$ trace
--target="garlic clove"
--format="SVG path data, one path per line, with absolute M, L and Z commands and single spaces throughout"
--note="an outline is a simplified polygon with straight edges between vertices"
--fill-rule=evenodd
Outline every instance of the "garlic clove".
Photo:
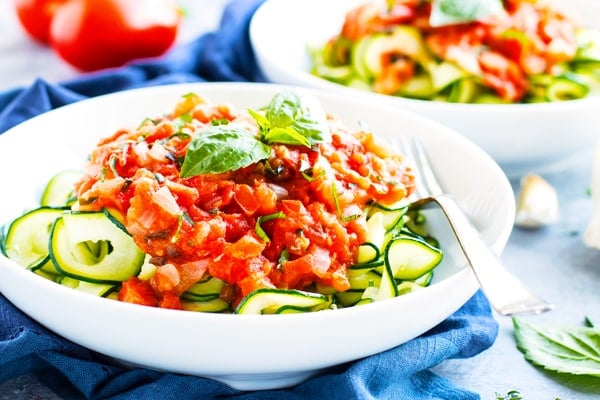
M 600 249 L 600 142 L 596 147 L 592 168 L 591 181 L 590 189 L 591 187 L 592 211 L 592 217 L 585 231 L 583 239 L 585 244 L 589 247 Z
M 559 205 L 557 193 L 553 187 L 539 175 L 530 174 L 522 177 L 520 191 L 517 200 L 516 208 L 515 225 L 525 228 L 537 228 L 554 223 L 559 219 Z

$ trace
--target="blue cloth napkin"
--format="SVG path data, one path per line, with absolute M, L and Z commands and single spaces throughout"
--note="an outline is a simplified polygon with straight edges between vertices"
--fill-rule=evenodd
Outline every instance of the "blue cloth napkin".
M 0 382 L 26 374 L 34 374 L 55 393 L 66 399 L 210 399 L 214 398 L 259 399 L 450 399 L 480 399 L 479 395 L 458 387 L 448 380 L 433 373 L 428 369 L 447 359 L 472 357 L 490 347 L 497 336 L 498 326 L 492 316 L 489 304 L 481 292 L 477 292 L 460 310 L 427 333 L 401 346 L 361 360 L 343 365 L 288 389 L 251 392 L 240 392 L 218 382 L 203 378 L 158 372 L 145 369 L 127 369 L 114 365 L 105 357 L 73 343 L 47 330 L 15 308 L 7 299 L 0 295 Z M 19 88 L 0 94 L 0 133 L 33 116 L 82 99 L 116 91 L 146 86 L 197 81 L 265 81 L 256 65 L 248 36 L 248 24 L 254 12 L 263 0 L 239 0 L 228 4 L 217 32 L 206 34 L 191 42 L 177 47 L 162 58 L 134 63 L 124 67 L 85 75 L 70 81 L 55 85 L 38 79 L 29 88 Z

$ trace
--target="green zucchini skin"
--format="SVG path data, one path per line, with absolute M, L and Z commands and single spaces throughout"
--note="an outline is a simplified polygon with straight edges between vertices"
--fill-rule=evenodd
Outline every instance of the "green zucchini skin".
M 217 297 L 207 300 L 200 301 L 186 300 L 182 300 L 182 306 L 183 310 L 197 312 L 220 313 L 230 312 L 230 305 L 225 301 Z
M 405 204 L 397 207 L 388 207 L 372 203 L 367 213 L 368 242 L 361 244 L 356 263 L 349 268 L 348 275 L 351 288 L 347 291 L 334 295 L 339 306 L 348 307 L 396 297 L 429 285 L 432 280 L 435 267 L 442 261 L 443 253 L 436 239 L 428 235 L 425 216 L 419 210 L 408 210 Z
M 181 296 L 182 299 L 194 302 L 207 302 L 219 298 L 222 290 L 227 284 L 222 280 L 217 278 L 209 277 L 209 278 L 196 283 L 186 290 Z
M 79 170 L 63 170 L 52 177 L 46 186 L 41 198 L 41 206 L 61 207 L 68 206 L 74 203 L 76 199 L 74 192 L 75 183 L 83 176 L 84 172 Z
M 65 214 L 56 220 L 50 233 L 49 243 L 50 257 L 56 268 L 61 273 L 72 278 L 93 283 L 102 283 L 121 282 L 139 274 L 145 255 L 137 246 L 131 237 L 109 219 L 104 212 L 72 212 Z
M 20 265 L 26 268 L 34 271 L 43 268 L 46 272 L 53 273 L 57 273 L 51 263 L 48 249 L 48 245 L 51 227 L 56 219 L 61 217 L 64 213 L 69 211 L 62 208 L 48 207 L 43 206 L 29 211 L 12 221 L 6 230 L 3 240 L 2 248 L 5 255 Z
M 393 277 L 400 280 L 414 280 L 419 278 L 429 272 L 442 261 L 442 251 L 434 247 L 423 240 L 408 236 L 406 237 L 400 237 L 393 240 L 388 243 L 385 251 L 385 262 L 391 269 Z
M 235 311 L 236 314 L 270 314 L 285 313 L 285 310 L 293 307 L 294 311 L 314 311 L 326 307 L 330 302 L 330 297 L 318 293 L 296 290 L 290 290 L 270 288 L 263 288 L 256 290 L 245 297 L 239 304 Z
M 119 287 L 115 284 L 99 283 L 92 283 L 71 278 L 67 276 L 62 276 L 57 280 L 61 285 L 77 290 L 81 292 L 100 297 L 106 297 L 112 293 Z

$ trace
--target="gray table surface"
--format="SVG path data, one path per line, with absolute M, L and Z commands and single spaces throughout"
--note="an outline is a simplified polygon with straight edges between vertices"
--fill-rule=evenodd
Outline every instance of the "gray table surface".
M 560 218 L 558 222 L 542 229 L 530 230 L 514 229 L 502 257 L 508 268 L 521 278 L 534 292 L 557 306 L 553 311 L 543 315 L 526 317 L 528 321 L 547 325 L 580 326 L 585 315 L 600 322 L 600 250 L 590 249 L 583 244 L 582 236 L 592 213 L 591 200 L 588 193 L 593 155 L 591 151 L 582 153 L 567 169 L 543 176 L 558 190 L 560 205 Z M 500 328 L 497 340 L 490 349 L 471 359 L 446 361 L 433 370 L 462 386 L 479 393 L 483 399 L 495 399 L 495 393 L 505 394 L 512 389 L 520 390 L 526 400 L 579 399 L 600 399 L 600 378 L 592 379 L 550 373 L 528 363 L 516 348 L 511 319 L 496 315 Z M 37 75 L 54 82 L 73 77 L 77 73 L 56 59 L 49 50 L 33 43 L 26 38 L 18 26 L 9 1 L 0 0 L 0 90 L 29 84 Z M 190 23 L 185 26 L 180 41 L 217 26 L 220 13 L 227 0 L 183 0 Z M 24 375 L 0 384 L 0 399 L 59 399 L 32 375 Z M 518 182 L 514 182 L 514 190 L 518 192 Z
M 555 309 L 543 315 L 523 317 L 526 321 L 544 326 L 582 326 L 585 316 L 600 322 L 600 251 L 585 246 L 582 238 L 592 213 L 592 204 L 589 192 L 593 154 L 591 150 L 581 154 L 579 158 L 565 170 L 545 175 L 546 180 L 554 186 L 558 193 L 560 206 L 560 217 L 557 223 L 538 230 L 514 229 L 502 256 L 507 268 L 522 279 L 536 294 L 555 305 Z M 436 372 L 467 388 L 480 393 L 483 399 L 493 398 L 496 392 L 505 394 L 512 389 L 519 389 L 526 399 L 600 399 L 600 378 L 581 378 L 547 372 L 530 364 L 516 348 L 511 319 L 496 315 L 499 326 L 499 337 L 490 349 L 471 359 L 447 361 L 435 368 Z M 513 188 L 518 193 L 519 183 L 514 181 Z

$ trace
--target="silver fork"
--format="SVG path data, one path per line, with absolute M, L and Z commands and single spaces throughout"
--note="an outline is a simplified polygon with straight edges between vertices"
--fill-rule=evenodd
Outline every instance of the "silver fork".
M 519 279 L 505 269 L 500 259 L 484 241 L 479 232 L 471 223 L 455 200 L 444 192 L 437 180 L 421 142 L 416 138 L 411 139 L 403 137 L 399 141 L 399 149 L 408 160 L 412 160 L 415 173 L 416 185 L 418 199 L 412 203 L 411 207 L 420 208 L 433 206 L 437 205 L 445 215 L 463 253 L 468 263 L 479 282 L 480 286 L 493 308 L 501 315 L 508 316 L 517 314 L 532 313 L 538 314 L 551 310 L 553 306 L 532 294 Z

